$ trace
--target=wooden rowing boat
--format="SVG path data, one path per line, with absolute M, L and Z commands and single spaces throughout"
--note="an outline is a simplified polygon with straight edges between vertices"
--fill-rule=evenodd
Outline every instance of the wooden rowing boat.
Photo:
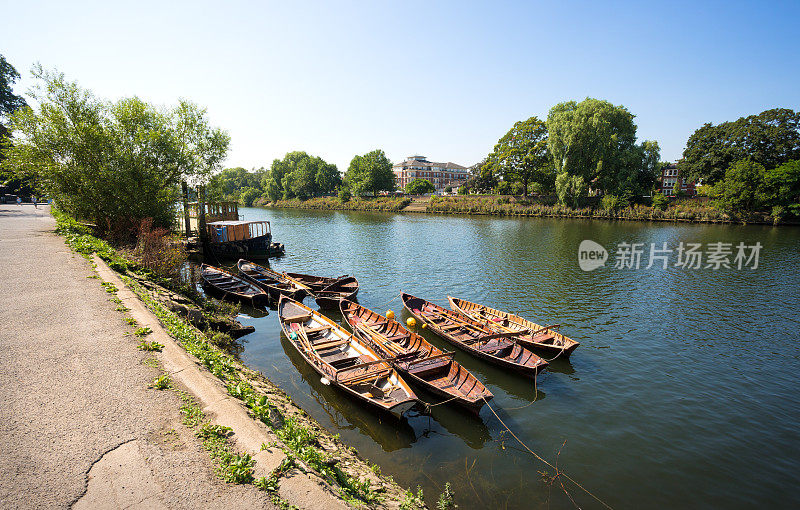
M 547 362 L 528 349 L 517 344 L 511 337 L 519 333 L 498 333 L 481 324 L 458 313 L 405 293 L 401 293 L 403 303 L 407 310 L 418 320 L 426 323 L 431 330 L 445 340 L 473 355 L 496 365 L 514 370 L 532 376 L 547 366 Z
M 302 300 L 307 293 L 306 288 L 302 287 L 296 283 L 288 279 L 282 274 L 244 259 L 239 259 L 237 266 L 239 272 L 242 278 L 258 286 L 268 293 L 273 302 L 277 302 L 282 294 L 296 300 Z
M 313 293 L 316 301 L 320 308 L 337 308 L 341 300 L 354 300 L 359 290 L 359 284 L 355 277 L 349 276 L 336 281 L 319 291 Z
M 455 311 L 459 312 L 497 332 L 506 332 L 515 331 L 521 333 L 515 339 L 520 345 L 566 358 L 578 347 L 579 343 L 558 332 L 559 325 L 542 326 L 518 316 L 482 305 L 474 303 L 461 299 L 448 296 L 451 308 Z
M 253 306 L 267 306 L 269 299 L 268 294 L 254 284 L 224 270 L 210 265 L 202 264 L 200 273 L 202 282 L 204 286 L 224 299 L 232 299 L 251 304 Z
M 363 402 L 399 417 L 419 402 L 416 395 L 388 360 L 382 358 L 367 344 L 328 318 L 297 301 L 281 296 L 278 306 L 281 327 L 295 348 L 310 366 L 322 376 L 323 383 L 335 386 Z
M 390 360 L 393 366 L 408 380 L 438 396 L 477 413 L 483 405 L 493 397 L 492 393 L 470 372 L 454 360 L 452 352 L 444 352 L 431 344 L 422 336 L 407 330 L 398 322 L 387 318 L 354 302 L 344 300 L 339 302 L 342 314 L 357 336 L 369 344 L 383 357 Z
M 317 276 L 298 273 L 284 272 L 283 274 L 294 281 L 306 287 L 312 294 L 319 291 L 341 279 L 348 277 L 350 275 L 345 275 L 334 278 Z

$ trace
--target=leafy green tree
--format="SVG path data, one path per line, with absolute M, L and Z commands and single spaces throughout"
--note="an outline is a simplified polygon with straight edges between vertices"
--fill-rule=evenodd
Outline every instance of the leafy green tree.
M 565 172 L 561 172 L 556 179 L 556 192 L 559 202 L 563 205 L 572 206 L 574 209 L 580 207 L 581 202 L 587 195 L 588 191 L 588 187 L 582 175 L 570 175 Z
M 669 199 L 660 192 L 653 193 L 652 202 L 652 207 L 663 211 L 667 209 L 669 203 Z
M 212 177 L 207 187 L 207 197 L 217 200 L 226 200 L 239 201 L 241 192 L 245 189 L 250 188 L 261 190 L 263 177 L 266 172 L 262 169 L 251 171 L 247 171 L 245 168 L 239 167 L 225 169 Z
M 112 103 L 97 99 L 91 92 L 65 80 L 63 75 L 36 67 L 33 72 L 41 87 L 34 95 L 38 108 L 20 108 L 11 116 L 11 127 L 16 140 L 2 166 L 20 175 L 33 177 L 62 210 L 83 219 L 93 220 L 103 232 L 122 234 L 145 218 L 152 218 L 154 226 L 171 226 L 175 219 L 175 207 L 179 183 L 185 179 L 206 180 L 226 153 L 230 138 L 225 132 L 208 126 L 204 111 L 185 101 L 170 111 L 162 111 L 134 97 Z
M 407 184 L 405 188 L 405 193 L 413 195 L 422 195 L 428 193 L 435 193 L 435 187 L 429 180 L 420 178 L 416 178 Z
M 20 96 L 13 93 L 13 86 L 20 77 L 18 72 L 5 58 L 1 53 L 0 55 L 0 118 L 7 118 L 15 111 L 27 105 L 26 101 Z
M 779 207 L 790 211 L 795 215 L 800 215 L 800 160 L 794 160 L 785 163 L 775 168 L 767 170 L 764 175 L 764 180 L 761 190 L 760 201 L 770 208 Z
M 512 193 L 512 188 L 511 184 L 507 181 L 500 181 L 495 188 L 495 193 L 501 195 L 508 195 Z
M 716 183 L 713 187 L 710 195 L 717 200 L 717 204 L 724 210 L 735 212 L 753 212 L 762 206 L 763 189 L 766 171 L 762 165 L 751 160 L 742 160 L 736 162 L 726 170 L 724 179 Z
M 714 184 L 724 178 L 728 168 L 737 161 L 748 159 L 767 168 L 775 168 L 788 161 L 800 159 L 800 113 L 789 109 L 780 108 L 763 111 L 759 114 L 741 118 L 732 122 L 724 122 L 716 126 L 710 123 L 706 123 L 695 131 L 688 139 L 682 160 L 678 162 L 679 171 L 687 180 L 701 180 L 705 184 Z
M 615 106 L 607 101 L 588 98 L 581 102 L 570 101 L 558 104 L 549 111 L 547 122 L 549 151 L 558 174 L 565 173 L 571 176 L 581 176 L 585 183 L 592 183 L 593 188 L 623 197 L 639 197 L 649 192 L 657 175 L 659 152 L 658 144 L 653 141 L 645 141 L 640 145 L 636 145 L 636 126 L 633 121 L 634 117 L 624 106 Z M 568 181 L 562 179 L 562 184 Z
M 274 160 L 269 172 L 262 178 L 262 187 L 272 200 L 276 200 L 281 197 L 288 199 L 295 198 L 305 199 L 322 194 L 333 193 L 340 186 L 342 181 L 336 165 L 327 163 L 321 158 L 312 156 L 302 151 L 294 151 L 286 154 L 283 160 Z
M 251 207 L 256 199 L 261 196 L 262 192 L 258 189 L 250 187 L 242 189 L 239 195 L 239 201 L 242 205 L 247 207 Z
M 529 183 L 536 182 L 545 187 L 552 187 L 555 179 L 554 167 L 551 162 L 547 143 L 548 131 L 546 123 L 534 116 L 524 121 L 519 121 L 498 141 L 488 159 L 492 162 L 495 172 L 506 181 L 522 183 L 523 194 L 527 196 Z
M 370 194 L 376 195 L 381 191 L 392 191 L 396 190 L 395 176 L 392 170 L 392 164 L 381 149 L 377 149 L 362 156 L 358 155 L 353 158 L 345 175 L 344 182 L 355 195 L 362 196 Z
M 351 194 L 349 188 L 342 186 L 338 192 L 338 196 L 339 200 L 343 203 L 349 202 L 351 198 Z

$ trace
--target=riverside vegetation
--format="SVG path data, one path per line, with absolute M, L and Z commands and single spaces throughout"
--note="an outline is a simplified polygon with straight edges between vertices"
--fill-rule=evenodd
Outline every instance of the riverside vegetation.
M 129 251 L 126 256 L 105 241 L 90 234 L 88 228 L 62 212 L 54 211 L 57 222 L 57 232 L 64 236 L 69 247 L 88 258 L 95 253 L 120 274 L 127 287 L 133 291 L 158 318 L 172 337 L 225 385 L 229 394 L 243 402 L 253 418 L 262 422 L 275 432 L 282 444 L 261 447 L 279 446 L 288 457 L 269 477 L 254 479 L 252 472 L 254 462 L 250 456 L 234 452 L 229 438 L 230 430 L 208 422 L 196 402 L 187 394 L 173 387 L 170 377 L 165 372 L 155 378 L 149 386 L 158 390 L 176 390 L 183 402 L 181 409 L 186 427 L 193 428 L 217 467 L 217 473 L 223 480 L 233 483 L 251 483 L 268 492 L 278 506 L 284 508 L 288 505 L 277 493 L 280 478 L 294 468 L 314 472 L 334 488 L 342 499 L 356 506 L 381 507 L 395 502 L 404 508 L 416 508 L 424 506 L 423 500 L 415 498 L 411 492 L 402 490 L 390 477 L 379 475 L 380 470 L 360 458 L 355 450 L 343 444 L 336 435 L 331 435 L 301 409 L 280 389 L 259 373 L 248 368 L 237 359 L 237 342 L 227 334 L 211 330 L 201 331 L 171 310 L 159 299 L 160 293 L 153 291 L 153 278 L 164 284 L 169 279 L 140 265 L 142 260 L 156 261 L 147 257 L 135 259 L 135 251 Z M 163 346 L 155 342 L 144 342 L 150 328 L 142 328 L 129 316 L 123 321 L 135 330 L 135 336 L 140 339 L 139 350 L 160 351 Z M 218 315 L 226 307 L 213 305 L 217 300 L 207 299 L 202 310 L 214 309 Z M 100 282 L 109 293 L 114 294 L 119 290 L 112 284 Z M 443 501 L 450 501 L 451 496 L 444 494 Z M 115 295 L 111 301 L 122 303 Z M 156 359 L 148 365 L 159 366 Z M 144 235 L 152 243 L 153 235 Z

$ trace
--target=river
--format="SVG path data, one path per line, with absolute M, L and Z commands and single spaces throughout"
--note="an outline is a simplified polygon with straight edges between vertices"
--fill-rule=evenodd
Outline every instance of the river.
M 382 313 L 391 308 L 405 321 L 398 293 L 402 290 L 446 306 L 448 294 L 516 313 L 543 324 L 561 324 L 561 332 L 582 343 L 569 360 L 556 359 L 535 381 L 503 371 L 458 351 L 456 359 L 482 380 L 495 396 L 490 404 L 507 426 L 529 447 L 613 508 L 792 508 L 800 505 L 800 364 L 800 229 L 791 227 L 708 225 L 555 219 L 517 219 L 473 216 L 285 210 L 242 208 L 244 220 L 269 219 L 275 240 L 286 245 L 286 256 L 270 261 L 274 269 L 333 276 L 350 272 L 360 280 L 359 303 Z M 257 329 L 249 336 L 241 359 L 273 380 L 317 420 L 406 487 L 422 486 L 427 502 L 433 507 L 446 482 L 450 482 L 460 508 L 575 508 L 569 497 L 585 509 L 602 505 L 570 481 L 547 483 L 555 472 L 522 448 L 486 406 L 476 418 L 445 405 L 434 408 L 431 416 L 416 414 L 399 423 L 371 412 L 320 381 L 282 337 L 276 311 L 266 316 L 244 308 L 240 321 Z M 593 271 L 580 270 L 577 250 L 582 240 L 592 240 L 609 251 L 607 264 Z M 700 269 L 677 265 L 679 244 L 699 243 L 704 254 Z M 640 266 L 617 268 L 623 243 L 643 245 Z M 730 243 L 729 268 L 707 267 L 714 243 Z M 651 245 L 668 249 L 666 270 L 659 258 L 648 270 Z M 749 251 L 760 242 L 758 262 L 736 258 L 739 242 Z M 426 330 L 422 333 L 435 345 L 450 350 L 451 346 Z M 420 390 L 423 400 L 435 400 Z

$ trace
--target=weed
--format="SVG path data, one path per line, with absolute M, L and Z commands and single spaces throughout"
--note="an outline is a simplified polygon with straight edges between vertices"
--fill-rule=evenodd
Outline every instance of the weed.
M 137 322 L 134 318 L 130 317 L 124 317 L 123 320 L 126 323 L 131 326 L 137 326 Z
M 115 309 L 117 311 L 122 312 L 126 312 L 131 310 L 123 304 L 119 304 Z
M 182 423 L 189 428 L 194 428 L 202 423 L 203 423 L 205 417 L 203 411 L 193 398 L 187 393 L 182 391 L 178 391 L 179 396 L 183 402 L 180 409 L 183 416 Z
M 437 501 L 437 510 L 448 510 L 456 508 L 453 492 L 451 490 L 451 486 L 449 482 L 446 482 L 443 493 L 439 497 Z
M 93 275 L 88 276 L 85 278 L 92 279 L 99 279 L 99 275 L 95 274 Z
M 149 357 L 142 361 L 142 365 L 149 366 L 155 368 L 159 368 L 159 363 L 157 359 L 152 357 Z
M 253 481 L 253 484 L 260 489 L 270 493 L 271 500 L 277 506 L 282 509 L 296 508 L 289 504 L 278 495 L 279 483 L 280 477 L 296 465 L 293 458 L 287 457 L 282 461 L 280 465 L 271 472 L 269 477 L 262 477 Z
M 142 338 L 152 333 L 152 329 L 147 326 L 142 326 L 144 327 L 139 327 L 134 331 L 134 335 L 138 337 Z
M 163 374 L 152 381 L 150 387 L 155 389 L 162 390 L 169 389 L 172 385 L 171 377 L 167 374 Z
M 403 510 L 414 510 L 425 507 L 422 488 L 418 485 L 417 490 L 416 496 L 412 491 L 408 490 L 405 492 L 403 501 L 401 502 L 400 509 Z
M 102 282 L 101 285 L 105 288 L 106 292 L 111 293 L 118 293 L 118 289 L 113 282 Z
M 148 342 L 142 339 L 139 344 L 137 348 L 143 351 L 150 351 L 161 352 L 164 347 L 165 346 L 157 342 L 153 341 Z
M 118 305 L 121 305 L 123 301 L 116 296 L 113 297 L 108 300 Z

